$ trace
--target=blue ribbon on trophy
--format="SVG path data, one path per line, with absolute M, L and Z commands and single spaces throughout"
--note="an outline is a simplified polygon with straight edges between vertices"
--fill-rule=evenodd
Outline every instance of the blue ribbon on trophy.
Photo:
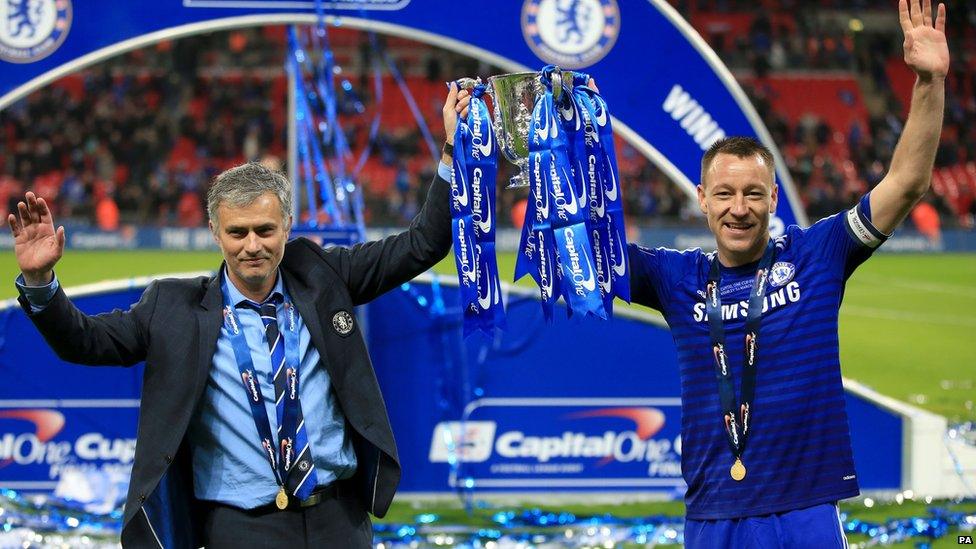
M 532 275 L 540 289 L 540 298 L 544 315 L 547 321 L 551 322 L 556 301 L 562 293 L 561 272 L 557 267 L 557 257 L 556 242 L 550 218 L 551 210 L 550 182 L 553 165 L 551 146 L 551 133 L 557 130 L 556 122 L 551 113 L 551 94 L 539 97 L 534 106 L 528 129 L 528 155 L 529 193 L 515 274 L 516 281 L 527 273 Z
M 562 275 L 562 293 L 567 302 L 570 316 L 592 314 L 606 320 L 606 313 L 598 286 L 591 241 L 587 230 L 589 204 L 584 172 L 572 166 L 576 159 L 571 159 L 570 135 L 582 134 L 582 122 L 572 97 L 571 86 L 564 86 L 561 72 L 557 67 L 548 66 L 542 70 L 542 82 L 546 89 L 544 94 L 537 102 L 542 101 L 554 121 L 558 121 L 543 140 L 547 141 L 552 154 L 549 176 L 550 219 L 556 243 L 558 261 Z
M 477 302 L 477 265 L 474 246 L 474 228 L 471 204 L 471 187 L 467 179 L 467 172 L 465 164 L 465 155 L 455 152 L 452 163 L 451 192 L 452 233 L 461 299 L 462 310 L 466 310 Z M 455 131 L 454 142 L 456 151 L 463 149 L 469 140 L 469 130 L 466 124 L 461 124 L 460 119 Z
M 546 163 L 548 161 L 549 149 L 542 150 L 540 139 L 533 139 L 537 134 L 537 128 L 545 126 L 542 122 L 542 103 L 534 105 L 526 137 L 527 153 L 526 166 L 523 170 L 527 184 L 528 192 L 524 222 L 522 226 L 513 280 L 517 281 L 528 273 L 541 286 L 538 264 L 539 242 L 535 233 L 544 223 L 548 230 L 548 211 L 549 207 L 548 196 L 541 173 L 542 154 L 547 155 Z M 495 101 L 496 120 L 500 120 L 499 110 L 502 109 Z M 504 128 L 500 128 L 499 134 L 504 135 Z M 548 173 L 548 163 L 545 171 Z M 533 178 L 532 173 L 538 174 Z
M 587 116 L 595 125 L 597 129 L 592 150 L 587 144 L 587 154 L 595 154 L 595 171 L 602 184 L 602 211 L 593 212 L 601 203 L 591 198 L 591 221 L 594 213 L 602 214 L 595 217 L 602 219 L 605 218 L 608 224 L 607 231 L 603 232 L 603 222 L 596 223 L 600 231 L 601 254 L 609 260 L 613 295 L 630 303 L 629 264 L 627 252 L 627 241 L 615 149 L 610 114 L 606 102 L 599 93 L 587 86 L 591 76 L 584 73 L 575 73 L 573 96 L 578 104 L 587 112 Z
M 465 337 L 478 329 L 491 335 L 495 327 L 504 328 L 505 318 L 495 248 L 495 228 L 497 217 L 495 210 L 497 162 L 496 156 L 497 144 L 488 108 L 483 98 L 485 87 L 478 81 L 467 79 L 457 84 L 470 89 L 472 97 L 466 120 L 459 117 L 455 133 L 455 152 L 452 165 L 452 202 L 451 206 L 456 263 L 461 291 Z
M 587 86 L 591 76 L 585 73 L 574 73 L 573 102 L 582 120 L 582 126 L 574 143 L 576 155 L 574 167 L 577 171 L 577 177 L 583 174 L 590 197 L 588 227 L 593 246 L 595 261 L 604 304 L 608 312 L 612 312 L 612 303 L 614 296 L 630 302 L 629 279 L 627 269 L 626 238 L 618 179 L 613 138 L 606 104 L 596 91 Z
M 493 128 L 498 150 L 520 170 L 510 181 L 510 187 L 528 187 L 528 200 L 515 269 L 515 281 L 529 273 L 539 286 L 543 313 L 551 322 L 556 300 L 561 296 L 566 300 L 568 315 L 582 318 L 590 314 L 606 320 L 615 296 L 630 301 L 625 236 L 612 135 L 605 100 L 587 86 L 589 75 L 564 71 L 549 65 L 539 73 L 531 72 L 491 76 L 487 90 L 477 80 L 476 102 L 487 92 L 494 103 Z M 465 243 L 475 239 L 476 264 L 491 267 L 483 257 L 494 250 L 493 233 L 486 245 L 479 235 L 465 236 L 471 221 L 466 218 L 460 203 L 473 193 L 475 159 L 471 153 L 473 125 L 475 121 L 487 128 L 483 103 L 478 103 L 475 117 L 458 126 L 454 148 L 464 153 L 455 155 L 452 185 L 455 248 L 462 289 L 462 305 L 467 309 L 492 286 L 481 284 L 477 269 L 473 275 L 464 259 L 471 255 Z M 477 297 L 470 294 L 465 284 L 476 283 L 481 290 Z M 493 188 L 483 190 L 494 205 Z M 486 182 L 483 171 L 477 182 Z
M 606 214 L 606 195 L 603 183 L 602 158 L 603 154 L 591 106 L 587 97 L 574 87 L 572 94 L 572 104 L 577 122 L 571 135 L 574 173 L 578 185 L 585 185 L 589 201 L 586 225 L 593 249 L 593 259 L 602 302 L 606 311 L 611 314 L 614 296 L 610 247 L 611 243 L 609 218 Z
M 465 308 L 465 326 L 479 329 L 491 335 L 494 327 L 505 327 L 505 315 L 501 297 L 501 287 L 495 251 L 495 227 L 497 222 L 496 205 L 497 144 L 490 113 L 484 100 L 485 86 L 477 83 L 471 90 L 471 99 L 467 120 L 469 140 L 460 152 L 465 158 L 466 179 L 471 184 L 471 205 L 475 239 L 475 253 L 477 265 L 477 306 Z

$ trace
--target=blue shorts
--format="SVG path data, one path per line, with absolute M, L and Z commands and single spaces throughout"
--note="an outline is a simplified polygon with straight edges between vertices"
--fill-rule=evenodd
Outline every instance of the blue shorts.
M 769 515 L 722 520 L 698 520 L 686 519 L 684 537 L 686 549 L 807 549 L 844 549 L 848 547 L 840 519 L 837 504 L 829 503 L 792 511 Z

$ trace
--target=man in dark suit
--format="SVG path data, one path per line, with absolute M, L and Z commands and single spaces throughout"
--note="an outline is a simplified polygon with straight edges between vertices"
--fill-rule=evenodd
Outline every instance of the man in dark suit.
M 146 361 L 135 456 L 123 520 L 122 542 L 125 547 L 370 547 L 373 538 L 369 513 L 382 518 L 391 503 L 401 474 L 396 447 L 385 407 L 353 309 L 425 271 L 446 255 L 451 245 L 449 185 L 452 143 L 457 114 L 466 115 L 469 96 L 453 86 L 442 110 L 448 143 L 424 207 L 406 232 L 355 247 L 324 250 L 304 238 L 287 242 L 291 225 L 291 185 L 284 176 L 252 163 L 219 174 L 207 196 L 211 228 L 225 261 L 213 278 L 155 280 L 129 310 L 87 316 L 67 299 L 52 270 L 64 251 L 64 227 L 56 229 L 46 201 L 30 192 L 8 219 L 22 276 L 17 280 L 21 304 L 48 343 L 63 360 L 90 365 L 130 365 Z

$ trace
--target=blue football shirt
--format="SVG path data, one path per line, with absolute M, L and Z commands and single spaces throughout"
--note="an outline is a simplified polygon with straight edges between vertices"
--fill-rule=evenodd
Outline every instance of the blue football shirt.
M 751 412 L 750 433 L 742 458 L 748 473 L 742 481 L 732 480 L 729 471 L 734 459 L 726 437 L 705 306 L 705 289 L 714 252 L 706 255 L 699 249 L 681 251 L 630 246 L 633 301 L 661 311 L 670 326 L 677 350 L 681 381 L 682 413 L 682 472 L 689 489 L 686 494 L 687 518 L 700 520 L 727 519 L 788 511 L 858 495 L 859 491 L 852 454 L 839 361 L 838 316 L 847 278 L 887 238 L 871 224 L 868 195 L 852 209 L 821 220 L 807 229 L 791 226 L 775 241 L 777 252 L 770 275 L 760 330 L 755 398 Z M 734 268 L 722 267 L 720 290 L 728 361 L 733 373 L 738 401 L 742 376 L 745 317 L 758 262 Z

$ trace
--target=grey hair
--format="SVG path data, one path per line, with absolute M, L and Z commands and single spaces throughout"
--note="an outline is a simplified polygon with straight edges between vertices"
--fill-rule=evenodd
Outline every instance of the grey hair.
M 291 214 L 292 204 L 292 185 L 288 178 L 282 173 L 254 161 L 224 171 L 215 178 L 207 194 L 207 208 L 209 219 L 215 228 L 219 227 L 217 210 L 221 203 L 236 207 L 248 206 L 264 194 L 270 192 L 278 197 L 282 213 L 282 219 L 285 223 Z

